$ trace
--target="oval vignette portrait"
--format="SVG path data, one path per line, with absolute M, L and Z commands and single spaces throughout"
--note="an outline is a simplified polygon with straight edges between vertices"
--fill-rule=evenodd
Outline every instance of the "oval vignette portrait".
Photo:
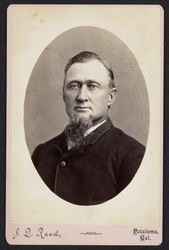
M 109 31 L 96 27 L 84 26 L 67 30 L 61 34 L 46 47 L 38 59 L 31 74 L 26 91 L 24 109 L 24 124 L 26 141 L 31 158 L 38 174 L 48 188 L 62 199 L 73 204 L 87 206 L 101 204 L 113 198 L 126 188 L 134 178 L 141 164 L 145 153 L 149 127 L 149 100 L 145 80 L 139 65 L 131 50 L 119 38 Z

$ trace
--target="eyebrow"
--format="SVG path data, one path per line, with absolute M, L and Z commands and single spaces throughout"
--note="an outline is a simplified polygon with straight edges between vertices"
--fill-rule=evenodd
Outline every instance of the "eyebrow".
M 73 83 L 77 83 L 82 85 L 83 84 L 88 84 L 95 83 L 100 86 L 100 83 L 95 80 L 89 79 L 90 80 L 86 80 L 85 82 L 78 80 L 72 80 L 67 83 L 67 86 L 71 85 Z

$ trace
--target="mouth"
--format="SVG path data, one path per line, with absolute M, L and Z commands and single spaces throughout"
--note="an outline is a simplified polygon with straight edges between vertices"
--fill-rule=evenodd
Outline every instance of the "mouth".
M 80 106 L 76 106 L 75 109 L 76 111 L 83 112 L 90 110 L 92 109 L 89 107 Z

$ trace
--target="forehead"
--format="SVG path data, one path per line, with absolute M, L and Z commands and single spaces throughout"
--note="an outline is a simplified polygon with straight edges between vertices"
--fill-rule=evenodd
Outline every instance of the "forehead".
M 105 82 L 109 81 L 109 77 L 108 72 L 104 65 L 98 60 L 96 59 L 92 59 L 92 60 L 85 62 L 79 63 L 75 63 L 71 65 L 66 74 L 65 79 L 66 81 L 77 80 L 93 80 L 98 81 Z

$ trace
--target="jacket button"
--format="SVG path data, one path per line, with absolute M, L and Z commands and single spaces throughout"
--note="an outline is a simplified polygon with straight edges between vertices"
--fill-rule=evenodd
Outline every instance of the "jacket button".
M 60 164 L 61 167 L 65 167 L 66 166 L 66 162 L 65 161 L 61 161 Z

